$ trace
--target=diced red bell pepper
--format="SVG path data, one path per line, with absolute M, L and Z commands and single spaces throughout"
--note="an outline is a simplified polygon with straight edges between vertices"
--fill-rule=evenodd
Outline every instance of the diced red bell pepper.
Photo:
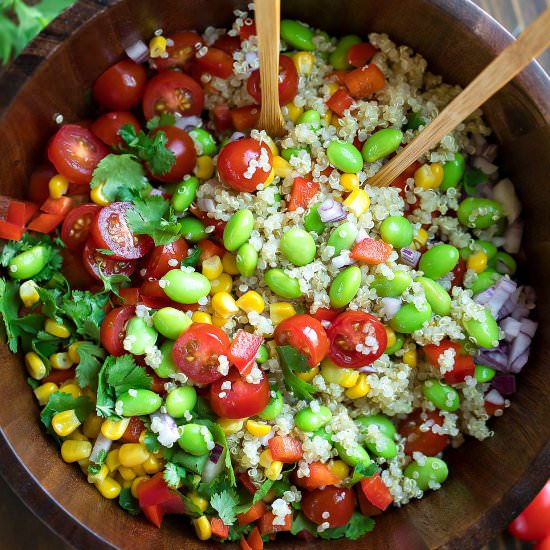
M 360 488 L 369 502 L 378 508 L 383 511 L 387 509 L 389 505 L 393 502 L 393 498 L 389 490 L 377 471 L 373 476 L 360 480 Z
M 145 430 L 145 426 L 142 420 L 137 416 L 132 416 L 128 425 L 126 429 L 121 438 L 125 443 L 139 443 L 140 434 Z
M 339 116 L 343 116 L 345 111 L 351 107 L 354 101 L 354 99 L 347 93 L 345 89 L 339 88 L 326 102 L 326 104 L 330 110 L 334 112 Z
M 214 124 L 214 126 L 217 132 L 223 132 L 229 130 L 232 126 L 232 121 L 231 112 L 229 106 L 224 104 L 220 104 L 213 107 L 212 112 L 212 117 Z
M 41 233 L 47 234 L 54 230 L 63 220 L 65 216 L 64 214 L 60 214 L 40 213 L 37 217 L 32 220 L 28 226 L 28 229 L 34 231 Z
M 264 340 L 261 336 L 239 329 L 236 334 L 230 346 L 228 357 L 229 361 L 236 367 L 243 376 L 250 374 L 254 364 L 257 353 Z
M 256 487 L 252 481 L 248 473 L 249 472 L 243 472 L 237 475 L 237 476 L 239 480 L 245 489 L 252 495 L 253 495 L 257 492 L 257 488 Z
M 248 543 L 244 535 L 241 536 L 240 545 L 240 550 L 252 550 L 251 546 Z
M 23 202 L 10 199 L 8 204 L 6 220 L 7 221 L 17 226 L 22 227 L 26 224 L 26 204 Z
M 329 485 L 337 485 L 342 481 L 339 477 L 332 473 L 326 464 L 319 462 L 313 462 L 308 465 L 310 473 L 307 477 L 299 477 L 293 473 L 293 483 L 299 487 L 311 491 Z
M 70 369 L 62 370 L 52 369 L 49 375 L 42 379 L 42 383 L 51 382 L 59 385 L 67 381 L 67 380 L 74 379 L 76 375 L 74 367 Z
M 348 71 L 346 70 L 334 70 L 334 71 L 330 73 L 327 75 L 327 79 L 335 82 L 338 84 L 343 85 L 345 84 L 344 80 L 344 76 L 346 75 Z
M 43 212 L 50 214 L 62 215 L 66 215 L 73 206 L 73 199 L 70 197 L 64 196 L 59 198 L 49 198 L 41 205 L 40 210 Z
M 249 130 L 255 127 L 259 119 L 260 113 L 260 107 L 257 105 L 248 105 L 246 106 L 238 107 L 231 110 L 231 119 L 234 128 L 239 131 L 244 131 Z
M 381 70 L 375 64 L 370 64 L 347 73 L 344 78 L 345 80 L 345 84 L 352 97 L 359 99 L 367 98 L 376 92 L 382 90 L 385 85 L 385 79 Z
M 202 249 L 199 257 L 199 261 L 202 262 L 209 258 L 217 255 L 221 259 L 226 251 L 224 247 L 208 239 L 204 239 L 197 242 L 198 246 Z
M 252 523 L 263 516 L 266 511 L 266 506 L 264 502 L 260 500 L 254 504 L 252 506 L 248 511 L 243 513 L 237 514 L 237 520 L 240 526 L 245 525 Z
M 475 365 L 473 357 L 467 354 L 465 355 L 459 355 L 455 357 L 454 364 L 452 370 L 444 373 L 445 381 L 449 384 L 456 384 L 463 383 L 466 377 L 475 377 Z
M 247 540 L 249 547 L 253 550 L 263 550 L 264 546 L 260 531 L 257 526 L 252 531 L 249 535 Z
M 25 219 L 24 224 L 26 224 L 30 221 L 37 211 L 38 211 L 39 207 L 36 203 L 28 201 L 26 201 L 25 204 Z
M 398 431 L 406 440 L 404 452 L 409 455 L 415 452 L 420 452 L 428 456 L 434 456 L 443 451 L 449 442 L 449 436 L 445 434 L 435 433 L 432 429 L 435 424 L 439 426 L 443 425 L 444 419 L 439 411 L 427 411 L 423 412 L 422 409 L 417 409 L 402 420 L 398 427 Z
M 355 487 L 356 491 L 357 499 L 361 513 L 366 516 L 373 517 L 379 515 L 383 513 L 383 511 L 372 504 L 369 501 L 361 488 L 360 484 L 356 484 Z
M 221 519 L 217 517 L 212 517 L 210 521 L 211 526 L 212 534 L 222 539 L 228 538 L 229 526 L 225 525 Z
M 291 464 L 296 462 L 302 458 L 303 454 L 302 445 L 299 440 L 289 436 L 275 436 L 269 440 L 268 444 L 270 449 L 273 460 Z
M 390 186 L 399 188 L 399 193 L 404 200 L 405 196 L 405 186 L 408 179 L 412 178 L 417 169 L 421 166 L 421 162 L 415 161 L 406 169 L 390 183 Z M 406 203 L 405 207 L 407 212 L 410 205 Z
M 273 512 L 269 511 L 264 514 L 258 521 L 258 526 L 261 534 L 270 534 L 278 532 L 287 531 L 291 531 L 292 519 L 292 514 L 287 514 L 284 518 L 285 523 L 282 525 L 274 525 L 273 522 L 275 518 Z
M 423 347 L 424 355 L 425 353 L 426 358 L 431 365 L 437 367 L 439 366 L 439 357 L 445 352 L 449 349 L 453 349 L 457 356 L 460 352 L 461 348 L 460 344 L 451 341 L 447 339 L 443 339 L 439 345 L 432 344 L 428 344 Z
M 376 265 L 385 263 L 391 254 L 392 250 L 391 246 L 383 241 L 372 239 L 367 237 L 358 242 L 351 251 L 350 257 L 356 260 L 369 265 Z
M 314 313 L 310 313 L 310 315 L 319 321 L 325 321 L 332 322 L 341 312 L 341 310 L 334 309 L 330 308 L 320 308 Z
M 362 67 L 368 63 L 371 59 L 378 51 L 373 45 L 367 42 L 365 43 L 353 44 L 348 51 L 347 56 L 347 60 L 350 65 L 357 68 Z
M 185 514 L 185 506 L 181 497 L 177 492 L 171 491 L 163 478 L 162 472 L 159 472 L 151 478 L 140 483 L 137 489 L 139 504 L 146 517 L 155 525 L 160 528 L 165 514 Z
M 19 241 L 22 237 L 25 231 L 24 226 L 17 225 L 4 220 L 0 220 L 0 239 L 10 240 L 15 241 Z
M 291 196 L 287 208 L 288 211 L 293 211 L 300 207 L 306 209 L 313 198 L 318 192 L 320 188 L 319 184 L 302 177 L 296 177 L 294 180 L 291 192 Z

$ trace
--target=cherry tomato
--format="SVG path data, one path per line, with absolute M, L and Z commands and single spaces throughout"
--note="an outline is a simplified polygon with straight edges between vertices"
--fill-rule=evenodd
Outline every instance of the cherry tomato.
M 90 128 L 93 133 L 98 137 L 107 145 L 115 149 L 125 145 L 119 134 L 120 129 L 127 124 L 131 125 L 135 129 L 136 134 L 142 129 L 136 117 L 131 113 L 123 111 L 116 111 L 103 114 L 91 124 Z
M 279 101 L 279 105 L 285 105 L 293 100 L 297 93 L 298 89 L 298 76 L 296 68 L 291 58 L 285 55 L 280 55 L 279 60 L 279 81 L 278 79 Z M 261 102 L 260 74 L 258 69 L 252 72 L 247 82 L 247 91 L 257 102 Z
M 258 185 L 263 183 L 267 180 L 272 168 L 273 156 L 268 146 L 252 138 L 244 138 L 227 144 L 222 148 L 218 157 L 217 165 L 220 178 L 226 184 L 236 190 L 246 192 L 251 192 L 255 191 Z M 254 171 L 250 171 L 250 163 L 253 161 L 259 164 Z
M 467 265 L 464 259 L 460 258 L 451 273 L 452 274 L 451 283 L 451 290 L 455 287 L 463 287 L 464 277 L 467 270 Z
M 82 254 L 82 259 L 85 268 L 89 274 L 97 280 L 101 280 L 100 271 L 105 276 L 109 276 L 115 274 L 119 274 L 129 276 L 133 274 L 136 264 L 135 260 L 121 260 L 113 259 L 112 256 L 107 256 L 97 252 L 97 246 L 92 239 L 88 239 L 84 247 Z
M 435 424 L 442 426 L 444 420 L 441 414 L 437 411 L 424 411 L 417 409 L 406 418 L 399 424 L 398 431 L 406 440 L 405 449 L 405 453 L 410 455 L 414 452 L 420 452 L 428 456 L 434 456 L 443 451 L 450 439 L 447 435 L 434 433 L 431 429 L 423 431 L 419 428 L 422 426 L 431 428 Z
M 319 321 L 325 321 L 331 323 L 342 311 L 330 308 L 320 308 L 314 313 L 310 315 Z
M 63 222 L 61 233 L 61 238 L 68 248 L 76 251 L 82 249 L 86 242 L 90 233 L 91 224 L 102 207 L 92 203 L 78 206 L 68 213 Z
M 274 334 L 274 338 L 278 346 L 289 345 L 297 349 L 306 356 L 311 367 L 314 368 L 325 358 L 329 350 L 329 341 L 325 330 L 320 321 L 309 315 L 305 314 L 298 314 L 282 321 L 276 328 Z
M 302 507 L 302 511 L 307 518 L 319 525 L 327 521 L 330 528 L 344 525 L 348 523 L 352 515 L 355 508 L 355 495 L 351 489 L 343 487 L 339 488 L 331 486 L 325 488 L 303 493 L 301 503 Z M 329 517 L 323 517 L 327 512 Z
M 270 391 L 269 384 L 264 374 L 258 384 L 253 384 L 248 382 L 242 378 L 236 369 L 231 368 L 228 376 L 218 380 L 211 385 L 210 390 L 210 401 L 212 408 L 217 415 L 221 417 L 234 419 L 254 416 L 261 412 L 268 404 L 270 396 Z M 231 382 L 231 389 L 222 389 L 222 384 L 227 381 Z
M 175 157 L 175 162 L 169 171 L 164 174 L 154 174 L 154 178 L 167 183 L 176 183 L 182 180 L 185 175 L 192 173 L 196 162 L 196 150 L 192 138 L 183 130 L 174 126 L 160 127 L 151 133 L 152 136 L 161 131 L 165 133 L 167 140 L 165 147 L 174 153 Z
M 125 335 L 126 324 L 135 314 L 135 307 L 131 306 L 123 306 L 112 309 L 105 317 L 100 328 L 100 339 L 103 346 L 111 355 L 118 356 L 124 355 L 125 351 L 123 346 L 123 342 Z
M 194 79 L 187 75 L 176 71 L 165 71 L 160 73 L 148 81 L 143 98 L 143 109 L 146 120 L 166 112 L 178 113 L 184 116 L 200 115 L 204 105 L 204 93 L 201 87 Z
M 222 104 L 214 106 L 211 110 L 211 117 L 213 121 L 215 128 L 217 132 L 223 132 L 230 129 L 232 125 L 231 112 L 228 105 Z
M 228 79 L 233 73 L 233 59 L 231 55 L 222 50 L 215 47 L 209 47 L 206 54 L 200 57 L 196 56 L 195 64 L 196 68 L 200 71 L 222 79 Z
M 70 181 L 79 184 L 89 184 L 92 178 L 93 172 L 101 160 L 108 154 L 108 150 L 102 142 L 89 130 L 77 125 L 64 125 L 57 132 L 50 141 L 48 148 L 48 157 L 58 172 Z
M 167 57 L 162 57 L 154 59 L 154 64 L 159 71 L 163 71 L 172 68 L 180 68 L 189 71 L 191 62 L 194 59 L 196 51 L 203 45 L 203 40 L 197 33 L 190 31 L 173 32 L 172 34 L 166 36 L 167 41 L 171 41 L 174 45 L 168 45 L 166 49 Z
M 130 421 L 124 433 L 121 438 L 122 441 L 126 443 L 139 443 L 139 439 L 142 432 L 145 428 L 143 421 L 137 416 L 130 417 Z
M 538 542 L 533 548 L 533 550 L 550 550 L 550 536 L 547 536 L 547 537 L 539 541 Z
M 93 87 L 92 92 L 95 101 L 105 108 L 115 111 L 127 111 L 132 109 L 137 106 L 142 97 L 146 81 L 146 71 L 144 67 L 128 59 L 125 59 L 113 65 L 98 77 Z
M 172 243 L 165 245 L 155 247 L 152 251 L 147 264 L 145 277 L 150 278 L 159 279 L 172 269 L 179 267 L 180 261 L 188 256 L 188 246 L 184 239 L 180 238 Z
M 509 531 L 513 536 L 522 540 L 537 541 L 550 536 L 550 480 L 545 485 L 535 498 L 509 526 Z
M 239 37 L 241 41 L 247 40 L 251 36 L 256 35 L 257 31 L 256 30 L 256 26 L 254 20 L 250 19 L 245 19 L 239 31 Z
M 153 246 L 153 240 L 147 235 L 135 235 L 130 229 L 126 220 L 125 213 L 128 208 L 133 208 L 130 202 L 113 202 L 107 206 L 103 207 L 92 223 L 91 232 L 93 238 L 98 248 L 108 249 L 114 253 L 109 258 L 117 260 L 128 260 L 142 258 Z
M 92 290 L 93 285 L 97 284 L 97 279 L 95 275 L 92 277 L 85 265 L 81 252 L 73 252 L 67 248 L 62 248 L 60 252 L 63 258 L 63 265 L 62 270 L 63 274 L 69 283 L 71 289 L 88 290 Z
M 250 130 L 256 126 L 260 115 L 260 106 L 256 105 L 247 105 L 235 108 L 230 111 L 231 123 L 236 130 L 241 131 Z
M 203 384 L 214 382 L 224 375 L 219 371 L 219 356 L 223 355 L 227 357 L 230 344 L 226 333 L 221 329 L 215 326 L 203 323 L 193 323 L 189 329 L 179 336 L 174 345 L 172 354 L 177 368 L 195 382 Z
M 327 332 L 330 342 L 329 358 L 338 366 L 352 368 L 358 368 L 371 364 L 383 354 L 387 346 L 387 335 L 384 327 L 378 319 L 370 314 L 357 311 L 348 311 L 339 315 L 332 323 Z M 361 344 L 367 348 L 363 352 L 357 351 L 356 347 Z
M 239 50 L 241 46 L 241 42 L 240 38 L 236 37 L 232 37 L 226 34 L 219 37 L 212 46 L 213 47 L 219 49 L 231 56 L 232 56 L 235 51 Z
M 43 203 L 49 196 L 49 180 L 57 174 L 57 170 L 49 163 L 44 163 L 46 164 L 39 165 L 33 172 L 30 177 L 29 185 L 26 191 L 26 197 L 32 201 L 38 203 Z

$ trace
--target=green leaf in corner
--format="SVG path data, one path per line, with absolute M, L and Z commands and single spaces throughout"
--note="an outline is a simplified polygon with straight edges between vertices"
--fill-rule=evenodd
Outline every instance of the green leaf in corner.
M 366 466 L 362 463 L 358 463 L 355 467 L 350 481 L 348 486 L 353 486 L 361 480 L 373 476 L 379 469 L 376 463 L 372 462 Z
M 97 391 L 98 381 L 98 377 L 105 354 L 103 348 L 89 342 L 84 342 L 78 345 L 77 351 L 79 358 L 79 362 L 76 368 L 76 377 L 80 387 L 90 387 L 93 391 Z
M 118 502 L 121 508 L 127 512 L 132 515 L 139 515 L 141 512 L 141 508 L 139 507 L 139 503 L 137 499 L 133 497 L 132 493 L 130 488 L 122 488 L 119 497 Z
M 59 441 L 61 441 L 51 426 L 52 419 L 55 414 L 68 410 L 73 409 L 80 422 L 84 422 L 86 418 L 93 410 L 93 404 L 88 396 L 80 396 L 75 398 L 70 394 L 57 391 L 50 395 L 48 402 L 42 411 L 40 416 L 42 422 L 50 433 Z
M 283 373 L 285 385 L 289 391 L 293 392 L 298 399 L 313 400 L 313 395 L 316 391 L 315 387 L 311 384 L 297 377 L 294 372 L 306 372 L 310 370 L 310 367 L 306 357 L 300 351 L 293 347 L 287 345 L 277 347 L 281 369 Z

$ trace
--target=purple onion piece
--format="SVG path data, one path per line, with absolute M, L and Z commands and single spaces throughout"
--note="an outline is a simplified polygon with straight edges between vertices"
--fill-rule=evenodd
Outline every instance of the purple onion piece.
M 532 338 L 529 336 L 520 332 L 520 334 L 514 340 L 511 347 L 509 356 L 509 360 L 508 364 L 510 368 L 512 364 L 516 359 L 529 350 Z
M 517 289 L 517 284 L 513 281 L 504 277 L 499 279 L 495 285 L 495 291 L 487 306 L 492 315 L 496 317 L 501 308 L 506 304 Z
M 529 355 L 529 350 L 526 350 L 513 361 L 510 367 L 510 371 L 515 374 L 519 373 L 526 364 L 527 364 Z
M 472 161 L 472 165 L 480 170 L 485 174 L 490 176 L 496 173 L 498 169 L 498 167 L 490 162 L 482 156 L 475 156 Z
M 506 317 L 506 318 L 499 322 L 499 326 L 504 332 L 506 341 L 511 342 L 517 337 L 520 332 L 521 322 L 510 317 Z
M 491 388 L 497 390 L 501 394 L 505 396 L 510 395 L 516 392 L 516 377 L 512 374 L 501 374 L 503 375 L 498 375 L 492 380 L 491 384 Z
M 215 464 L 217 464 L 223 452 L 224 448 L 223 446 L 217 443 L 216 443 L 214 447 L 211 451 L 209 456 L 209 460 Z
M 520 320 L 524 318 L 527 318 L 529 314 L 529 309 L 527 306 L 523 305 L 516 305 L 516 306 L 512 312 L 511 315 L 514 319 Z
M 334 268 L 340 269 L 346 266 L 352 265 L 355 264 L 355 260 L 352 259 L 349 255 L 339 255 L 332 258 L 331 262 Z
M 178 116 L 175 121 L 174 126 L 180 129 L 187 130 L 193 128 L 202 126 L 202 119 L 197 116 L 192 116 L 184 117 Z
M 521 326 L 520 328 L 520 332 L 532 338 L 534 337 L 539 323 L 527 318 L 525 318 L 520 321 Z
M 197 204 L 198 208 L 204 212 L 212 212 L 216 210 L 216 205 L 214 201 L 212 199 L 208 198 L 200 198 L 197 200 Z
M 485 396 L 485 401 L 494 405 L 501 406 L 503 406 L 505 403 L 504 397 L 500 394 L 498 390 L 494 389 L 491 389 Z
M 239 140 L 245 138 L 246 136 L 244 133 L 240 132 L 235 132 L 230 136 L 229 141 L 231 142 Z
M 484 364 L 497 370 L 503 372 L 508 372 L 508 354 L 506 348 L 502 346 L 493 350 L 484 350 L 479 353 L 477 360 L 479 363 Z
M 346 213 L 343 208 L 341 204 L 330 198 L 322 202 L 318 209 L 318 212 L 322 222 L 326 223 L 329 222 L 333 222 L 342 220 L 346 218 Z
M 481 305 L 485 305 L 489 303 L 489 302 L 492 298 L 495 292 L 495 286 L 492 286 L 475 295 L 474 300 L 477 304 Z
M 416 268 L 421 257 L 421 253 L 406 247 L 405 247 L 400 250 L 400 257 L 403 262 L 413 268 Z

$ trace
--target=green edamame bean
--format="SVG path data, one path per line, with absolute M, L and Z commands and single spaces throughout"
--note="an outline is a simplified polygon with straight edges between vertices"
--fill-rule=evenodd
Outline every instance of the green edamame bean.
M 516 272 L 517 268 L 517 263 L 515 259 L 509 254 L 502 251 L 497 252 L 492 260 L 492 264 L 498 273 L 512 275 Z
M 401 248 L 409 246 L 413 240 L 414 233 L 412 225 L 408 219 L 403 216 L 388 216 L 382 223 L 380 227 L 380 233 L 382 238 L 386 243 L 390 244 L 396 248 Z
M 174 340 L 190 326 L 192 322 L 190 318 L 184 312 L 172 307 L 165 307 L 155 312 L 152 318 L 155 329 L 162 335 L 170 339 Z
M 484 308 L 484 319 L 481 321 L 471 319 L 462 322 L 467 333 L 478 346 L 485 348 L 493 348 L 498 346 L 499 330 L 497 322 L 487 308 Z
M 459 153 L 455 153 L 454 159 L 443 164 L 443 170 L 444 174 L 440 188 L 443 191 L 447 191 L 448 189 L 457 187 L 464 174 L 465 168 L 465 158 Z
M 340 459 L 350 466 L 355 467 L 360 463 L 365 466 L 369 465 L 371 461 L 370 457 L 367 451 L 361 446 L 357 444 L 350 449 L 346 449 L 339 443 L 335 443 L 334 447 L 337 451 Z
M 348 35 L 341 38 L 336 47 L 329 57 L 329 62 L 336 70 L 345 70 L 351 68 L 351 66 L 347 60 L 347 54 L 352 45 L 357 44 L 362 42 L 361 38 L 356 35 Z
M 212 135 L 207 131 L 202 128 L 192 128 L 188 133 L 193 140 L 195 147 L 198 156 L 204 155 L 213 156 L 216 152 L 216 143 Z
M 186 412 L 189 413 L 193 410 L 197 402 L 197 393 L 194 387 L 190 386 L 182 386 L 173 390 L 167 395 L 165 404 L 167 413 L 174 418 L 180 418 L 184 417 Z
M 250 243 L 245 243 L 239 247 L 235 260 L 237 269 L 242 276 L 249 277 L 253 275 L 256 269 L 258 261 L 258 253 Z
M 199 186 L 199 182 L 198 178 L 191 176 L 180 183 L 177 187 L 172 197 L 172 206 L 176 212 L 183 212 L 189 207 L 194 200 Z
M 476 278 L 473 282 L 471 288 L 474 295 L 479 293 L 494 285 L 502 276 L 493 269 L 489 268 L 482 272 L 478 274 Z
M 387 459 L 391 459 L 397 456 L 397 446 L 393 439 L 383 434 L 379 434 L 376 438 L 367 436 L 365 443 L 366 446 L 369 451 L 376 456 L 382 457 Z
M 199 299 L 208 296 L 211 289 L 210 281 L 203 275 L 197 272 L 183 271 L 179 269 L 173 269 L 164 275 L 161 280 L 166 282 L 164 288 L 166 295 L 171 299 L 179 303 L 186 304 L 193 304 L 197 303 Z
M 8 271 L 11 278 L 19 280 L 29 279 L 37 275 L 46 265 L 49 255 L 47 249 L 41 245 L 37 245 L 28 250 L 17 255 L 11 259 L 8 265 Z
M 484 365 L 475 365 L 475 378 L 477 382 L 481 383 L 485 383 L 490 381 L 496 376 L 496 371 L 493 369 Z
M 253 230 L 254 226 L 254 218 L 252 212 L 246 208 L 238 211 L 230 217 L 223 232 L 223 242 L 226 249 L 230 251 L 235 251 L 242 245 L 248 241 Z
M 289 299 L 296 299 L 302 297 L 302 292 L 300 288 L 298 279 L 292 277 L 285 273 L 282 269 L 275 268 L 267 271 L 264 275 L 265 282 L 272 291 L 279 296 Z
M 325 440 L 329 442 L 332 446 L 333 442 L 332 437 L 332 433 L 328 432 L 327 432 L 325 428 L 320 428 L 313 433 L 313 437 L 320 437 Z
M 339 170 L 345 173 L 358 173 L 363 167 L 363 159 L 358 149 L 351 143 L 340 140 L 335 140 L 329 144 L 327 151 L 327 155 L 330 163 Z
M 158 337 L 158 333 L 153 327 L 149 327 L 143 318 L 137 317 L 133 317 L 128 321 L 126 329 L 126 336 L 124 340 L 124 349 L 135 355 L 142 355 L 146 353 L 146 350 L 155 345 Z
M 321 116 L 319 112 L 314 109 L 304 111 L 297 119 L 297 124 L 309 124 L 311 129 L 315 131 L 319 129 L 321 125 Z
M 255 359 L 258 364 L 262 364 L 266 362 L 269 358 L 269 353 L 267 348 L 263 343 L 258 350 L 257 354 Z
M 335 256 L 340 254 L 342 250 L 351 248 L 355 242 L 358 232 L 357 225 L 350 222 L 345 222 L 334 229 L 328 238 L 327 245 L 335 248 Z
M 395 353 L 403 347 L 405 340 L 405 339 L 403 335 L 399 333 L 395 333 L 396 340 L 394 344 L 392 346 L 388 346 L 386 349 L 384 353 L 388 355 L 391 355 Z
M 403 305 L 390 321 L 390 325 L 394 331 L 409 334 L 417 330 L 421 329 L 424 324 L 430 320 L 432 313 L 431 306 L 427 303 L 422 305 L 419 310 L 413 303 L 408 303 Z
M 181 226 L 180 233 L 187 241 L 193 242 L 197 242 L 204 239 L 208 237 L 206 231 L 206 227 L 204 223 L 196 218 L 192 217 L 187 217 L 180 219 Z
M 461 224 L 469 228 L 485 229 L 492 226 L 502 218 L 503 214 L 502 205 L 495 201 L 489 199 L 472 197 L 468 197 L 461 202 L 457 210 L 457 216 Z
M 361 270 L 356 266 L 348 266 L 338 274 L 332 282 L 329 291 L 330 302 L 332 307 L 338 308 L 346 306 L 356 296 L 361 284 Z
M 452 245 L 444 244 L 438 244 L 427 250 L 422 256 L 419 263 L 419 269 L 423 271 L 425 276 L 435 280 L 439 279 L 454 269 L 459 259 L 460 255 L 458 249 Z
M 281 156 L 286 160 L 289 162 L 293 156 L 298 156 L 302 150 L 307 152 L 307 148 L 302 148 L 290 147 L 292 148 L 287 148 L 282 150 L 281 152 Z
M 418 130 L 422 126 L 426 125 L 425 119 L 421 116 L 419 112 L 413 112 L 408 118 L 406 128 L 408 130 Z
M 425 277 L 419 277 L 414 280 L 421 284 L 424 290 L 427 301 L 431 307 L 434 314 L 444 316 L 449 315 L 451 308 L 451 298 L 449 294 L 440 284 L 433 280 Z
M 375 289 L 379 297 L 399 297 L 413 282 L 411 277 L 406 271 L 394 271 L 394 279 L 389 279 L 381 275 L 376 275 L 371 287 Z
M 441 410 L 452 412 L 457 410 L 460 405 L 460 399 L 457 391 L 452 387 L 436 380 L 428 380 L 424 383 L 423 390 L 424 396 L 436 407 Z
M 177 368 L 173 359 L 172 354 L 173 348 L 175 342 L 171 340 L 167 340 L 161 345 L 160 350 L 162 359 L 159 365 L 152 367 L 155 372 L 155 374 L 161 378 L 169 378 L 170 375 L 177 372 Z
M 145 389 L 134 389 L 120 395 L 115 404 L 115 411 L 125 417 L 148 415 L 158 410 L 162 404 L 162 398 L 153 391 Z
M 308 51 L 315 50 L 316 47 L 313 41 L 313 31 L 308 27 L 302 23 L 298 22 L 299 21 L 285 19 L 280 21 L 280 31 L 282 39 L 289 45 L 299 50 L 304 50 Z
M 369 426 L 373 425 L 377 426 L 380 432 L 389 438 L 393 438 L 397 431 L 395 426 L 387 416 L 379 414 L 375 415 L 361 416 L 355 419 L 356 424 L 358 424 L 361 432 L 366 433 L 369 427 Z
M 387 156 L 396 150 L 402 142 L 403 134 L 400 130 L 393 128 L 386 128 L 376 132 L 369 137 L 365 142 L 362 149 L 362 155 L 365 162 L 372 163 Z
M 281 251 L 288 260 L 297 266 L 303 266 L 309 264 L 314 260 L 316 253 L 316 246 L 313 237 L 306 231 L 300 228 L 294 227 L 285 232 L 281 237 L 279 245 Z
M 304 228 L 308 231 L 312 231 L 320 235 L 324 230 L 326 225 L 322 221 L 318 212 L 321 203 L 317 203 L 310 208 L 304 217 Z
M 407 477 L 414 480 L 419 488 L 423 491 L 429 490 L 431 482 L 441 484 L 448 478 L 448 468 L 445 462 L 439 458 L 431 457 L 426 457 L 421 465 L 417 460 L 412 462 L 405 468 L 404 475 Z
M 209 429 L 205 426 L 191 423 L 178 427 L 181 435 L 178 441 L 179 446 L 186 452 L 195 456 L 199 456 L 208 453 L 211 448 L 213 448 L 214 443 L 212 435 Z
M 298 412 L 295 417 L 295 425 L 301 430 L 307 432 L 313 432 L 327 424 L 332 418 L 332 414 L 329 408 L 323 405 L 320 405 L 319 410 L 313 411 L 312 407 L 307 407 Z
M 267 406 L 264 409 L 258 416 L 264 420 L 273 420 L 281 413 L 283 405 L 283 400 L 281 392 L 277 389 L 272 388 L 271 391 L 270 399 Z
M 496 246 L 492 242 L 484 240 L 475 240 L 474 243 L 474 250 L 478 251 L 479 250 L 483 251 L 486 255 L 489 262 L 494 258 L 498 251 Z

